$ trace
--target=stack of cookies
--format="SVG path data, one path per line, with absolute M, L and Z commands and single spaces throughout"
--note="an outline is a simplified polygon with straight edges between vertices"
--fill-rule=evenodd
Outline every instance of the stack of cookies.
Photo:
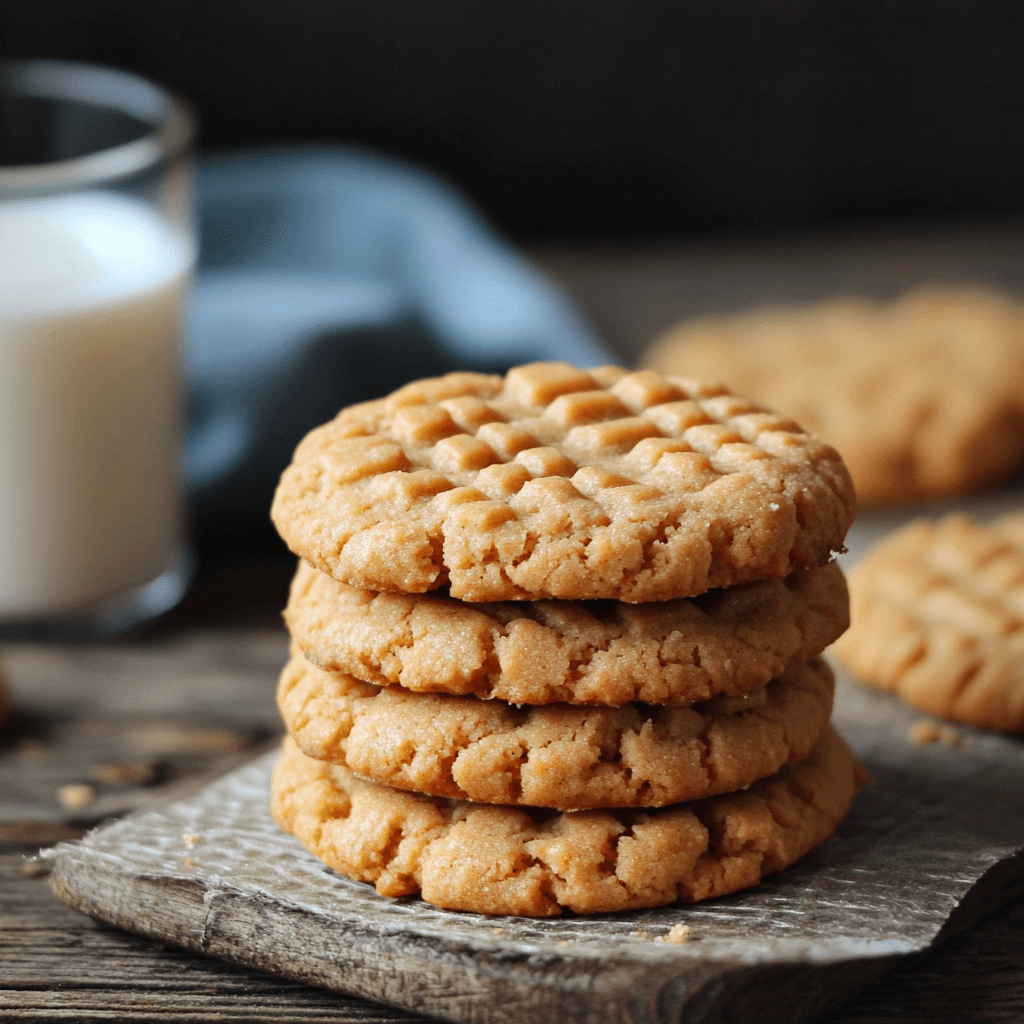
M 334 869 L 393 897 L 417 893 L 438 907 L 534 916 L 613 911 L 709 898 L 749 886 L 792 863 L 832 834 L 865 776 L 830 724 L 833 678 L 819 655 L 849 624 L 846 582 L 832 560 L 855 514 L 852 485 L 837 452 L 783 417 L 714 385 L 609 367 L 584 372 L 560 362 L 519 366 L 504 377 L 464 372 L 414 383 L 380 400 L 351 407 L 303 439 L 281 481 L 271 514 L 300 563 L 286 613 L 294 649 L 280 681 L 279 702 L 289 733 L 272 781 L 272 813 L 279 824 Z

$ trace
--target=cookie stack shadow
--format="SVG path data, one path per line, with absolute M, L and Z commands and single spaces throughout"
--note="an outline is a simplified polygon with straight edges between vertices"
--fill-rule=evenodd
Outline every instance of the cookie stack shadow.
M 528 916 L 615 911 L 709 898 L 745 888 L 788 866 L 831 835 L 866 776 L 830 725 L 834 679 L 819 654 L 848 627 L 848 595 L 842 573 L 831 559 L 853 517 L 853 492 L 839 456 L 790 421 L 716 386 L 608 367 L 585 372 L 562 364 L 532 364 L 499 376 L 460 374 L 415 383 L 386 398 L 344 411 L 301 443 L 275 497 L 274 522 L 300 560 L 285 615 L 293 646 L 277 694 L 289 735 L 274 773 L 270 806 L 276 821 L 326 864 L 390 897 L 417 894 L 441 908 Z

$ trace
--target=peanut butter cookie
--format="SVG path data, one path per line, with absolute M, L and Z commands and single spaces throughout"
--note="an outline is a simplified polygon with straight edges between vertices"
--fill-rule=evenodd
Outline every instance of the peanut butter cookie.
M 567 908 L 579 913 L 617 911 L 707 899 L 757 884 L 763 878 L 788 866 L 832 835 L 866 774 L 843 742 L 830 727 L 809 758 L 739 792 L 653 811 L 598 811 L 556 812 L 456 801 L 413 794 L 359 779 L 346 769 L 308 758 L 288 738 L 273 775 L 271 811 L 276 821 L 329 866 L 352 878 L 373 883 L 383 896 L 421 895 L 425 901 L 445 908 L 491 914 L 550 917 Z
M 541 601 L 471 604 L 441 595 L 395 595 L 351 588 L 301 562 L 292 585 L 285 617 L 292 636 L 310 661 L 324 669 L 342 671 L 370 683 L 402 685 L 410 691 L 467 694 L 529 704 L 565 703 L 619 706 L 636 701 L 679 706 L 719 694 L 739 695 L 762 686 L 790 665 L 818 655 L 846 629 L 849 622 L 847 585 L 838 564 L 794 573 L 784 579 L 742 584 L 689 599 L 649 603 Z
M 341 582 L 380 591 L 421 593 L 448 585 L 451 596 L 474 602 L 554 598 L 662 601 L 823 565 L 840 549 L 856 508 L 852 486 L 839 454 L 789 420 L 715 385 L 610 367 L 585 372 L 563 363 L 537 363 L 514 368 L 504 377 L 463 372 L 411 383 L 384 399 L 353 406 L 305 437 L 281 479 L 271 511 L 278 530 L 295 553 Z
M 965 515 L 953 515 L 936 522 L 920 519 L 891 534 L 850 571 L 852 626 L 833 648 L 835 655 L 859 681 L 896 694 L 916 708 L 947 719 L 1011 733 L 1024 732 L 1024 514 L 1014 514 L 982 526 Z
M 296 743 L 309 757 L 349 767 L 358 775 L 399 789 L 489 803 L 532 805 L 565 810 L 610 807 L 656 807 L 743 788 L 790 762 L 803 760 L 820 737 L 831 715 L 833 688 L 832 672 L 820 658 L 791 667 L 775 681 L 743 697 L 719 698 L 689 707 L 666 708 L 640 704 L 617 708 L 554 705 L 517 707 L 502 701 L 444 695 L 416 694 L 395 686 L 379 688 L 340 673 L 319 671 L 295 653 L 281 675 L 277 699 L 285 722 Z

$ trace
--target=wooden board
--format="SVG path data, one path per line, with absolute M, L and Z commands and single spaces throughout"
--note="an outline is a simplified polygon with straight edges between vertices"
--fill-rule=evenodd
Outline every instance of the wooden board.
M 622 914 L 539 921 L 444 912 L 414 899 L 389 900 L 328 870 L 273 825 L 266 810 L 271 754 L 211 785 L 194 798 L 123 820 L 54 850 L 52 884 L 62 899 L 97 918 L 168 943 L 311 983 L 451 1020 L 540 1024 L 556 1013 L 562 1022 L 712 1021 L 727 1013 L 791 1022 L 807 1019 L 912 953 L 955 933 L 1024 890 L 1024 866 L 1017 855 L 1024 843 L 1024 750 L 1015 740 L 963 730 L 960 746 L 912 744 L 907 733 L 916 716 L 891 699 L 842 683 L 835 720 L 874 775 L 835 838 L 792 868 L 748 892 L 701 905 Z M 680 946 L 653 941 L 678 922 L 689 924 L 692 940 Z

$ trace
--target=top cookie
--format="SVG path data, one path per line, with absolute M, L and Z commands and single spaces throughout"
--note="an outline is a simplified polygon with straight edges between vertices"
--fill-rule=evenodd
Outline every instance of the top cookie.
M 631 602 L 670 600 L 752 580 L 783 577 L 796 569 L 824 565 L 841 546 L 856 509 L 849 475 L 835 450 L 763 406 L 735 397 L 722 386 L 611 367 L 582 371 L 563 363 L 536 363 L 515 368 L 505 376 L 459 373 L 411 383 L 383 399 L 352 406 L 302 440 L 277 489 L 271 515 L 292 551 L 341 582 L 378 591 L 421 593 L 447 585 L 452 596 L 469 601 L 611 598 Z
M 727 379 L 732 387 L 787 411 L 809 430 L 837 447 L 848 466 L 861 504 L 880 505 L 973 492 L 1004 478 L 1024 461 L 1024 309 L 1005 296 L 979 289 L 920 289 L 888 304 L 841 298 L 801 309 L 764 310 L 737 316 L 696 321 L 671 329 L 645 354 L 644 363 L 668 374 L 678 372 Z

